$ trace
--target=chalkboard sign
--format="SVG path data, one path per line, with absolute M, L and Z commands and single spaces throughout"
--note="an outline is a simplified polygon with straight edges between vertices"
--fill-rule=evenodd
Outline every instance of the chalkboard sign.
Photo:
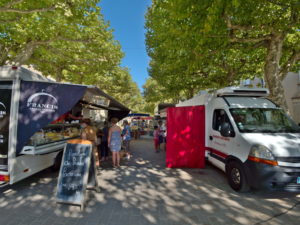
M 58 203 L 67 203 L 72 204 L 79 205 L 83 207 L 86 189 L 89 175 L 95 176 L 95 167 L 93 164 L 90 169 L 91 160 L 93 160 L 92 147 L 91 142 L 83 140 L 72 140 L 67 143 L 65 147 L 60 170 L 59 175 L 57 187 L 57 193 L 56 197 Z M 93 179 L 96 180 L 94 176 Z

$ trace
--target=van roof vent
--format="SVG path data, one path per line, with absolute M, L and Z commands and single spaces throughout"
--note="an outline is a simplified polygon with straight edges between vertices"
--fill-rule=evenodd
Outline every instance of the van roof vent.
M 236 87 L 225 87 L 227 88 L 220 89 L 216 91 L 217 96 L 243 96 L 260 97 L 265 97 L 269 95 L 269 90 L 266 88 L 254 88 Z

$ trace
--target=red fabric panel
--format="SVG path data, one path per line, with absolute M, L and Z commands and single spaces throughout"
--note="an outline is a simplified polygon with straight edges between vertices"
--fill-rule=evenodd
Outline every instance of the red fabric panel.
M 205 106 L 190 106 L 188 107 L 172 107 L 168 108 L 167 115 L 167 127 L 166 166 L 169 168 L 204 168 L 205 164 Z

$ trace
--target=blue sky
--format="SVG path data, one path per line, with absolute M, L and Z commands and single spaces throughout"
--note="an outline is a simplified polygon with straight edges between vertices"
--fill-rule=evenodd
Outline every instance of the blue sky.
M 105 20 L 110 22 L 110 26 L 114 31 L 114 35 L 115 39 L 119 41 L 125 54 L 121 65 L 129 68 L 133 79 L 138 85 L 141 90 L 143 85 L 148 77 L 147 70 L 149 59 L 146 52 L 145 43 L 144 15 L 145 15 L 147 8 L 151 4 L 151 0 L 101 0 L 99 5 Z

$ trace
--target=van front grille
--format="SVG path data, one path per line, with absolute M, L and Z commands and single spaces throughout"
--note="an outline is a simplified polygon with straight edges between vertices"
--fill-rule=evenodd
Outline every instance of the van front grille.
M 294 163 L 300 163 L 300 157 L 277 157 L 277 159 L 276 157 L 277 161 L 283 162 Z

